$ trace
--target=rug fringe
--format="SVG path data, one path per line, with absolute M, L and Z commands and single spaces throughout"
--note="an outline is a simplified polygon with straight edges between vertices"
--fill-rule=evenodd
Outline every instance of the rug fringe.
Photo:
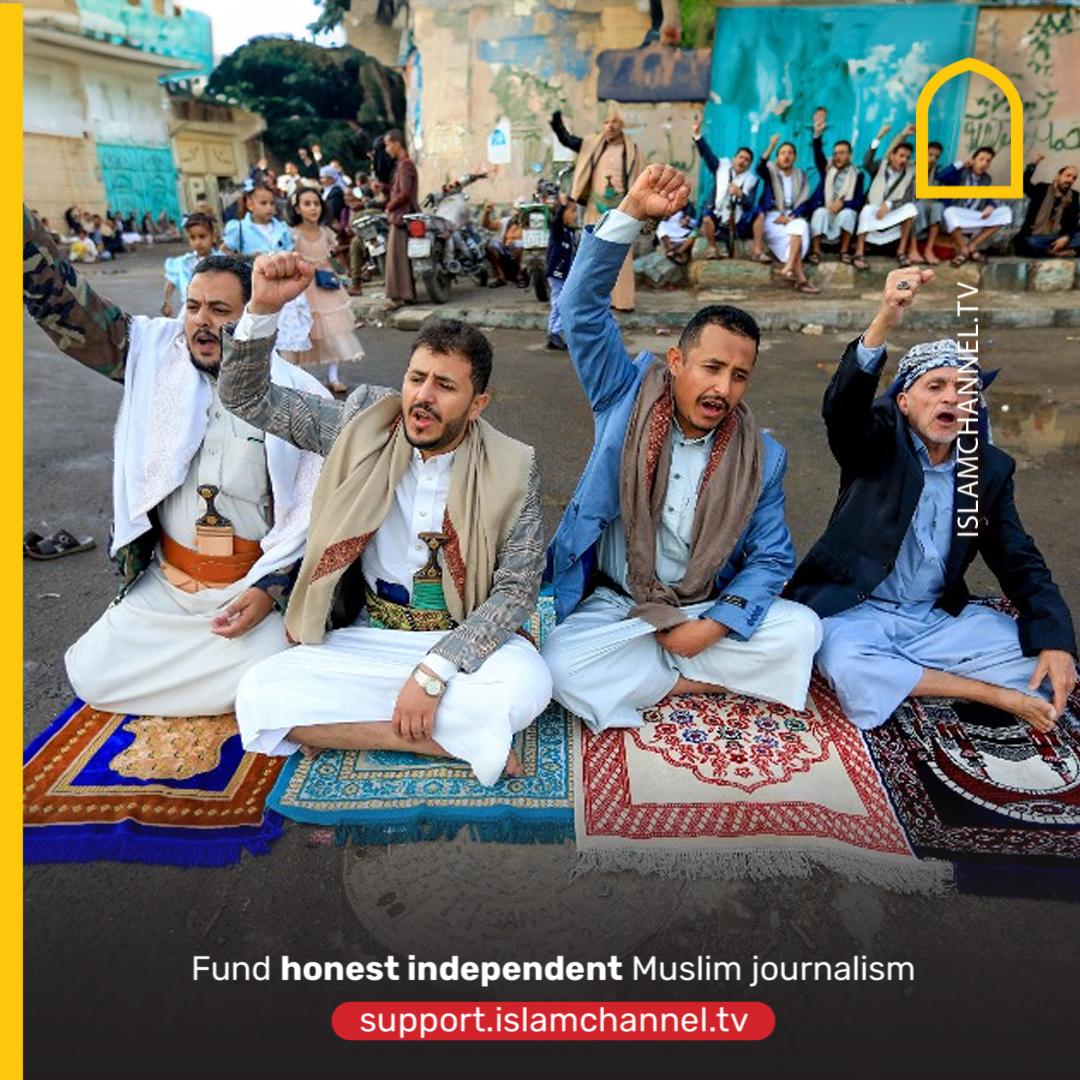
M 955 890 L 953 865 L 948 861 L 920 860 L 895 861 L 855 854 L 807 850 L 772 850 L 758 849 L 716 852 L 645 848 L 579 849 L 571 877 L 606 871 L 633 871 L 642 875 L 691 879 L 713 878 L 763 880 L 775 877 L 809 878 L 819 869 L 832 870 L 854 881 L 875 885 L 895 892 L 939 896 Z
M 572 814 L 567 810 L 561 821 L 538 821 L 527 815 L 510 815 L 480 821 L 464 822 L 460 820 L 421 818 L 405 823 L 399 821 L 392 823 L 375 821 L 338 824 L 334 831 L 334 843 L 339 846 L 351 843 L 358 845 L 380 845 L 456 838 L 463 830 L 470 840 L 478 842 L 494 842 L 516 844 L 542 843 L 557 844 L 574 838 Z

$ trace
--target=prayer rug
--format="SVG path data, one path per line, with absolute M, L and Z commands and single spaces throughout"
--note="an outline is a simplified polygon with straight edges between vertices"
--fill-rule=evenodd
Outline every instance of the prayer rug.
M 947 858 L 955 863 L 957 889 L 962 892 L 1080 900 L 1080 692 L 1074 694 L 1056 727 L 1044 735 L 1015 717 L 980 704 L 933 698 L 908 699 L 886 724 L 864 735 L 910 845 L 921 858 Z
M 815 675 L 807 710 L 800 711 L 737 695 L 693 695 L 668 698 L 645 712 L 642 728 L 609 730 L 596 736 L 581 724 L 576 738 L 576 780 L 575 824 L 580 869 L 628 869 L 667 875 L 765 878 L 774 875 L 808 876 L 816 866 L 826 866 L 850 877 L 901 891 L 937 892 L 948 888 L 952 870 L 948 862 L 920 862 L 907 841 L 859 733 L 844 716 L 831 690 Z
M 452 837 L 465 828 L 473 839 L 515 843 L 562 842 L 573 836 L 574 817 L 570 757 L 574 719 L 554 702 L 533 724 L 515 737 L 514 746 L 525 768 L 523 777 L 502 779 L 490 788 L 479 784 L 467 763 L 392 751 L 324 751 L 312 760 L 295 753 L 288 761 L 267 801 L 270 806 L 292 820 L 334 827 L 336 843 L 381 844 Z
M 186 866 L 223 866 L 238 862 L 244 851 L 263 855 L 284 830 L 280 816 L 265 808 L 266 797 L 282 766 L 282 760 L 243 752 L 233 714 L 177 719 L 152 716 L 139 717 L 99 711 L 76 699 L 24 752 L 24 857 L 26 862 L 82 862 L 100 860 Z

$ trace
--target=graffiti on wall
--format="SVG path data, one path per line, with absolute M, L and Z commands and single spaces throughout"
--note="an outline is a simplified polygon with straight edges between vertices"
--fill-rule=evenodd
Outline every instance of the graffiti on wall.
M 598 95 L 601 100 L 611 99 L 623 102 L 669 102 L 686 101 L 703 103 L 708 97 L 712 54 L 710 49 L 685 50 L 655 44 L 643 48 L 602 51 L 597 58 L 599 69 Z
M 705 135 L 717 153 L 728 153 L 739 144 L 762 150 L 774 132 L 795 143 L 801 161 L 811 161 L 812 114 L 819 105 L 829 109 L 827 139 L 849 139 L 860 159 L 881 124 L 890 123 L 894 132 L 914 119 L 917 96 L 930 77 L 945 66 L 972 54 L 978 8 L 964 4 L 928 3 L 902 7 L 884 4 L 851 7 L 785 7 L 782 19 L 773 8 L 720 8 L 717 13 L 710 98 L 706 110 Z M 936 96 L 930 111 L 931 137 L 951 147 L 958 139 L 966 83 L 959 78 L 946 84 Z
M 1080 63 L 1080 10 L 1063 8 L 1038 10 L 1010 9 L 982 9 L 979 17 L 974 55 L 992 64 L 1010 78 L 1020 95 L 1024 106 L 1025 156 L 1043 152 L 1051 169 L 1080 160 L 1080 93 L 1075 89 Z M 1001 160 L 1007 159 L 1011 142 L 1008 105 L 1001 91 L 987 80 L 977 76 L 971 78 L 964 110 L 961 149 L 967 152 L 985 144 L 994 148 Z M 1067 90 L 1067 79 L 1072 79 L 1073 92 Z

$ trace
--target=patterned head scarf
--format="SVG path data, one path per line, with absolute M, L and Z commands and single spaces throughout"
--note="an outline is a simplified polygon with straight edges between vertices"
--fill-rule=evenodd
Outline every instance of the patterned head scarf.
M 942 339 L 936 341 L 917 344 L 908 350 L 900 360 L 895 383 L 899 392 L 907 392 L 916 381 L 929 371 L 944 367 L 967 367 L 982 380 L 982 374 L 978 367 L 975 353 L 966 349 L 953 339 Z

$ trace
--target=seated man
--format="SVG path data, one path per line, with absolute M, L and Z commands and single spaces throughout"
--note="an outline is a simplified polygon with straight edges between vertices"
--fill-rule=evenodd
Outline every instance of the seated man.
M 729 691 L 761 697 L 801 710 L 805 704 L 813 655 L 820 640 L 818 619 L 809 609 L 777 598 L 794 564 L 794 549 L 784 517 L 785 450 L 759 428 L 742 398 L 754 367 L 760 334 L 753 317 L 738 308 L 714 305 L 697 312 L 663 362 L 645 351 L 633 361 L 624 348 L 608 300 L 625 255 L 645 220 L 666 218 L 688 199 L 688 181 L 670 166 L 651 165 L 642 173 L 616 211 L 610 211 L 584 240 L 562 295 L 564 325 L 572 359 L 595 416 L 596 444 L 549 550 L 548 571 L 554 586 L 557 626 L 544 647 L 557 699 L 594 729 L 642 726 L 641 712 L 670 694 Z
M 231 417 L 220 405 L 217 375 L 228 324 L 239 318 L 251 288 L 250 264 L 231 256 L 209 256 L 194 267 L 182 319 L 134 317 L 103 300 L 62 259 L 36 219 L 26 213 L 24 241 L 24 289 L 26 309 L 62 351 L 89 368 L 124 384 L 114 439 L 112 555 L 125 579 L 121 596 L 65 654 L 68 677 L 77 695 L 95 708 L 123 713 L 187 717 L 231 711 L 238 682 L 247 667 L 287 647 L 277 602 L 283 607 L 302 551 L 320 460 Z M 327 394 L 315 379 L 275 356 L 268 357 L 276 380 L 318 396 Z
M 298 749 L 389 749 L 465 759 L 485 786 L 521 769 L 510 740 L 542 711 L 550 697 L 550 674 L 532 643 L 515 633 L 536 606 L 544 559 L 539 479 L 532 449 L 500 433 L 482 419 L 493 354 L 483 334 L 453 319 L 429 324 L 416 337 L 401 392 L 363 385 L 340 403 L 271 382 L 269 360 L 278 311 L 312 281 L 313 268 L 292 253 L 278 253 L 256 261 L 253 294 L 222 369 L 222 399 L 226 407 L 260 428 L 327 457 L 313 503 L 306 555 L 286 614 L 286 630 L 298 647 L 252 669 L 237 693 L 237 716 L 245 748 L 268 754 L 287 755 Z
M 715 259 L 734 253 L 734 239 L 753 239 L 753 258 L 759 259 L 763 257 L 761 234 L 753 235 L 752 225 L 757 213 L 755 207 L 758 191 L 758 174 L 750 169 L 753 162 L 753 152 L 747 147 L 738 148 L 733 158 L 717 158 L 702 135 L 700 120 L 695 120 L 693 127 L 694 142 L 707 169 L 713 174 L 715 187 L 712 200 L 705 202 L 701 222 L 701 233 L 708 245 L 706 258 Z M 719 245 L 721 240 L 726 247 L 722 250 Z
M 659 224 L 656 233 L 660 248 L 668 259 L 681 265 L 689 262 L 696 235 L 694 224 L 692 207 L 686 207 L 671 215 Z
M 764 189 L 760 206 L 762 212 L 755 217 L 752 226 L 756 249 L 762 238 L 782 265 L 780 276 L 791 282 L 797 291 L 809 294 L 818 294 L 821 290 L 807 279 L 803 264 L 810 245 L 809 219 L 812 194 L 805 170 L 795 166 L 796 150 L 793 144 L 786 141 L 779 145 L 775 164 L 769 159 L 780 138 L 775 133 L 758 161 L 757 171 Z M 768 262 L 768 256 L 761 255 L 761 259 Z
M 964 200 L 951 200 L 944 209 L 943 218 L 945 231 L 950 235 L 958 252 L 951 265 L 959 266 L 968 261 L 985 262 L 986 258 L 981 249 L 999 228 L 1012 224 L 1012 210 L 1007 206 L 995 204 L 992 200 L 974 197 Z M 989 169 L 995 153 L 991 147 L 979 147 L 967 161 L 956 161 L 953 165 L 940 169 L 937 182 L 942 185 L 979 187 L 993 184 Z
M 908 250 L 917 212 L 914 200 L 915 190 L 915 168 L 911 161 L 914 147 L 904 139 L 915 131 L 914 125 L 909 123 L 891 142 L 882 164 L 875 156 L 881 140 L 892 127 L 885 123 L 871 142 L 862 165 L 872 178 L 865 205 L 859 215 L 854 263 L 856 269 L 865 270 L 870 266 L 865 259 L 866 242 L 879 246 L 898 241 L 896 261 L 903 267 L 909 264 Z
M 937 265 L 941 262 L 934 250 L 943 220 L 943 203 L 937 199 L 916 199 L 915 204 L 917 212 L 908 250 L 909 263 Z M 941 142 L 929 141 L 927 148 L 927 158 L 924 167 L 926 171 L 928 184 L 933 185 L 938 184 L 939 163 L 943 148 Z M 923 251 L 918 247 L 921 240 L 924 244 Z M 920 163 L 916 162 L 916 168 L 920 167 Z
M 1080 253 L 1080 199 L 1075 189 L 1078 172 L 1076 166 L 1064 166 L 1059 169 L 1052 183 L 1033 183 L 1034 172 L 1045 155 L 1039 153 L 1024 171 L 1024 191 L 1030 200 L 1024 222 L 1015 242 L 1018 253 L 1029 256 L 1073 257 Z
M 1013 460 L 989 443 L 979 396 L 981 377 L 975 357 L 949 339 L 916 345 L 900 360 L 896 381 L 884 397 L 873 400 L 886 357 L 884 343 L 933 271 L 911 268 L 890 273 L 879 310 L 863 336 L 850 344 L 825 394 L 823 409 L 830 446 L 841 468 L 840 493 L 825 533 L 799 566 L 786 594 L 812 607 L 823 619 L 824 640 L 816 661 L 852 722 L 864 730 L 884 723 L 906 697 L 942 696 L 983 703 L 1020 716 L 1040 732 L 1052 728 L 1075 684 L 1076 643 L 1068 609 L 1034 543 L 1021 524 L 1013 498 Z M 963 574 L 979 552 L 1020 614 L 1018 621 L 989 607 L 971 603 Z
M 862 173 L 852 162 L 851 142 L 842 139 L 834 142 L 831 160 L 826 158 L 822 146 L 822 139 L 827 116 L 825 108 L 816 110 L 814 117 L 813 153 L 820 180 L 811 201 L 813 209 L 810 217 L 811 253 L 806 261 L 812 264 L 820 263 L 823 242 L 839 244 L 840 262 L 851 264 L 850 244 L 857 225 L 857 215 L 864 202 Z

